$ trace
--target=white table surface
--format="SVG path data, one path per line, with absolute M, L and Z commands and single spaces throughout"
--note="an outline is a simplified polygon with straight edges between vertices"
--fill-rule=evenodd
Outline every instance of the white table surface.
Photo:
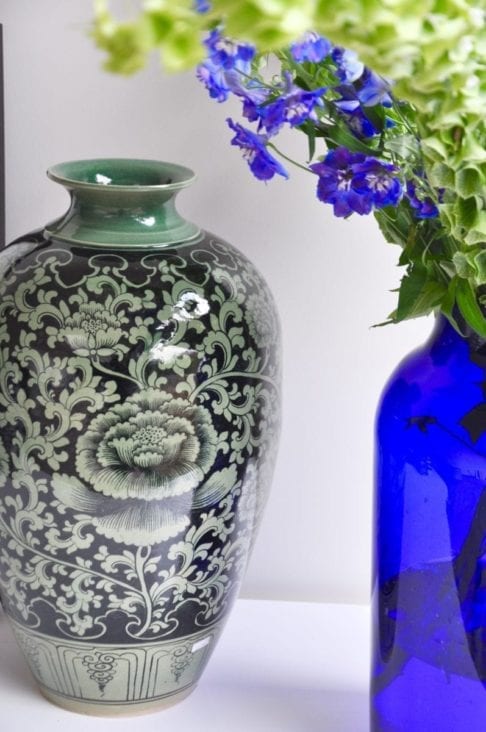
M 268 732 L 368 732 L 369 609 L 359 606 L 247 600 L 238 600 L 221 639 L 197 688 L 188 698 L 172 708 L 144 716 L 113 718 L 86 717 L 62 710 L 50 704 L 40 696 L 13 639 L 4 616 L 0 614 L 0 732 L 7 732 L 124 732 Z

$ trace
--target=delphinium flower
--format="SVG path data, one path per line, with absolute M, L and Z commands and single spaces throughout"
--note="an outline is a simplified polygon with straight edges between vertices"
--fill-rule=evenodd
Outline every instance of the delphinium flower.
M 349 128 L 358 137 L 369 138 L 379 134 L 380 130 L 367 115 L 365 110 L 357 98 L 356 93 L 353 87 L 339 87 L 340 96 L 332 102 L 339 112 Z
M 374 124 L 367 111 L 370 108 L 380 107 L 384 110 L 393 106 L 390 83 L 385 79 L 354 61 L 344 66 L 340 65 L 346 56 L 339 48 L 339 54 L 333 54 L 333 59 L 336 63 L 336 75 L 341 81 L 346 78 L 350 80 L 336 86 L 335 91 L 340 95 L 333 102 L 346 120 L 351 130 L 359 137 L 368 138 L 380 133 L 381 129 Z M 385 125 L 389 127 L 395 123 L 385 115 Z
M 231 92 L 238 94 L 242 89 L 244 82 L 251 72 L 251 62 L 255 55 L 255 47 L 245 43 L 235 43 L 223 36 L 219 29 L 213 29 L 204 43 L 208 52 L 208 58 L 198 66 L 197 73 L 198 78 L 204 83 L 211 97 L 221 102 L 226 100 Z
M 306 33 L 302 39 L 294 43 L 290 47 L 290 51 L 294 60 L 300 63 L 308 62 L 315 63 L 320 63 L 328 56 L 333 46 L 329 40 L 311 31 Z
M 242 102 L 242 114 L 248 121 L 253 122 L 259 120 L 262 106 L 268 100 L 270 93 L 268 89 L 251 80 L 235 94 L 240 97 Z
M 317 196 L 322 202 L 333 204 L 334 214 L 339 217 L 346 217 L 354 213 L 362 215 L 369 214 L 372 210 L 395 205 L 400 201 L 403 192 L 402 185 L 395 167 L 361 153 L 353 153 L 343 147 L 329 151 L 322 161 L 311 165 L 310 169 L 318 175 Z
M 445 0 L 430 7 L 419 3 L 412 6 L 404 0 L 384 3 L 368 3 L 361 0 L 338 0 L 333 4 L 311 0 L 170 0 L 148 0 L 142 3 L 139 15 L 129 22 L 117 21 L 109 9 L 110 0 L 94 0 L 96 10 L 92 35 L 99 47 L 107 52 L 106 68 L 118 73 L 131 74 L 142 68 L 149 52 L 156 48 L 167 67 L 174 70 L 188 68 L 200 59 L 202 34 L 222 24 L 233 37 L 256 43 L 261 55 L 273 52 L 280 55 L 290 43 L 298 62 L 320 66 L 326 62 L 327 37 L 336 46 L 331 50 L 341 83 L 354 83 L 365 69 L 356 51 L 375 72 L 388 75 L 394 81 L 396 94 L 413 109 L 412 122 L 420 140 L 424 169 L 431 184 L 444 187 L 445 194 L 439 208 L 443 230 L 455 240 L 455 246 L 486 244 L 486 209 L 484 193 L 486 166 L 484 159 L 485 101 L 483 78 L 486 31 L 484 2 Z M 351 121 L 359 132 L 359 114 L 355 112 Z M 296 40 L 301 33 L 311 28 L 317 32 Z M 216 85 L 216 99 L 224 95 L 220 83 Z M 310 75 L 320 75 L 322 68 L 315 68 Z M 349 44 L 350 49 L 340 48 L 342 43 Z M 207 71 L 202 77 L 209 82 Z
M 269 153 L 266 146 L 268 139 L 266 136 L 252 132 L 241 125 L 228 118 L 227 121 L 229 126 L 237 134 L 231 139 L 231 144 L 237 146 L 242 150 L 250 168 L 253 174 L 257 179 L 265 181 L 269 180 L 277 174 L 287 178 L 288 173 L 276 158 Z
M 400 202 L 403 194 L 403 189 L 397 168 L 392 164 L 383 162 L 373 157 L 366 156 L 362 162 L 356 162 L 353 166 L 353 187 L 359 194 L 367 197 L 371 204 L 372 210 L 384 208 L 389 206 L 394 207 Z
M 387 107 L 391 107 L 392 103 L 390 82 L 369 69 L 365 68 L 361 76 L 356 81 L 355 87 L 357 98 L 362 105 L 367 106 L 375 106 L 379 104 L 383 105 Z
M 439 214 L 438 207 L 430 197 L 422 193 L 417 191 L 417 185 L 412 181 L 407 181 L 406 190 L 407 199 L 415 213 L 416 218 L 423 219 L 437 218 Z
M 197 13 L 203 14 L 209 12 L 211 8 L 211 3 L 207 0 L 193 0 L 194 2 L 194 8 Z
M 214 64 L 227 70 L 235 69 L 249 75 L 251 68 L 251 61 L 254 57 L 256 52 L 254 46 L 246 43 L 237 43 L 223 36 L 219 29 L 213 29 L 205 41 L 208 52 L 208 57 Z
M 343 83 L 349 84 L 355 81 L 361 77 L 364 71 L 364 64 L 360 61 L 356 52 L 336 46 L 332 51 L 332 58 L 336 65 L 336 77 Z
M 283 90 L 271 101 L 265 102 L 256 108 L 253 119 L 258 119 L 261 127 L 265 128 L 269 135 L 276 135 L 286 122 L 292 127 L 298 126 L 307 120 L 317 121 L 316 108 L 324 105 L 322 99 L 326 89 L 322 88 L 310 91 L 304 90 L 293 83 L 292 76 L 285 72 Z

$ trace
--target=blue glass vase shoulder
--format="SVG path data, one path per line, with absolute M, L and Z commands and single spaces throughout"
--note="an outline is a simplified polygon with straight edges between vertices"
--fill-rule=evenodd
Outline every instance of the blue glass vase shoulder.
M 371 714 L 373 732 L 483 732 L 486 728 L 486 555 L 486 344 L 475 337 L 462 338 L 445 319 L 440 319 L 429 341 L 403 361 L 386 386 L 377 418 L 375 575 L 374 580 L 374 653 Z

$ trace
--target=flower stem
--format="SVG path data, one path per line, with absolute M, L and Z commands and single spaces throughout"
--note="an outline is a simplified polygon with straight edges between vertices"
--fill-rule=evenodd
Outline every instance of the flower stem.
M 282 152 L 272 143 L 268 142 L 267 145 L 269 147 L 281 157 L 288 162 L 301 169 L 313 175 L 315 175 L 312 170 L 289 157 Z
M 108 375 L 114 376 L 118 378 L 125 379 L 133 382 L 140 388 L 141 385 L 140 382 L 127 374 L 120 373 L 112 370 L 102 365 L 99 360 L 95 360 L 97 361 L 93 361 L 93 365 L 100 371 Z
M 282 90 L 278 86 L 266 83 L 261 77 L 256 77 L 258 78 L 259 86 L 255 86 L 254 88 L 265 88 L 273 92 L 277 92 Z M 241 76 L 248 80 L 253 82 L 255 81 L 255 77 L 242 71 L 241 69 L 236 69 L 237 73 Z
M 144 547 L 138 547 L 136 557 L 136 570 L 140 585 L 141 592 L 145 602 L 146 616 L 145 622 L 135 635 L 137 637 L 143 636 L 144 634 L 149 628 L 152 622 L 152 616 L 153 612 L 152 601 L 147 585 L 145 577 L 145 564 L 150 555 L 150 548 L 147 547 L 144 554 Z
M 278 387 L 273 379 L 270 377 L 260 373 L 237 371 L 230 371 L 228 372 L 224 372 L 218 373 L 206 379 L 197 386 L 192 392 L 189 397 L 190 401 L 193 402 L 196 396 L 202 391 L 203 391 L 213 383 L 228 379 L 241 377 L 250 380 L 259 380 L 267 382 L 271 384 L 278 389 Z

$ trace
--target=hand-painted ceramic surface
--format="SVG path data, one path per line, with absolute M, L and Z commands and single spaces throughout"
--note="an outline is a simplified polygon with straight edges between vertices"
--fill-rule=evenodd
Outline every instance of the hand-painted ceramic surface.
M 429 342 L 405 360 L 394 375 L 385 391 L 378 419 L 376 573 L 374 587 L 375 636 L 372 711 L 372 732 L 484 732 L 486 723 L 486 344 L 474 337 L 461 338 L 445 320 L 441 319 Z
M 173 206 L 174 193 L 192 177 L 185 168 L 144 161 L 84 161 L 57 166 L 49 173 L 72 191 L 72 205 L 67 215 L 42 231 L 18 240 L 1 255 L 0 312 L 0 596 L 31 668 L 45 694 L 58 703 L 77 710 L 98 713 L 144 709 L 152 704 L 169 703 L 187 693 L 197 680 L 213 648 L 225 616 L 237 592 L 266 497 L 275 456 L 279 417 L 278 321 L 269 289 L 251 263 L 230 245 L 181 219 Z

